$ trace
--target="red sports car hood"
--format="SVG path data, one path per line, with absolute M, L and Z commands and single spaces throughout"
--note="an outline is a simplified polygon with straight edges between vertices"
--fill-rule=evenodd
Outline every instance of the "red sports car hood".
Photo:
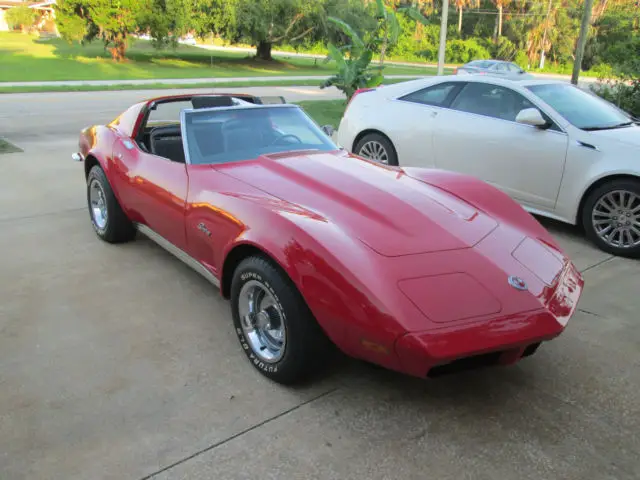
M 396 169 L 359 159 L 342 152 L 300 152 L 266 156 L 250 161 L 216 166 L 220 171 L 278 198 L 309 210 L 325 218 L 384 256 L 399 256 L 447 250 L 467 248 L 475 245 L 497 227 L 497 221 L 469 204 L 442 190 L 410 177 Z

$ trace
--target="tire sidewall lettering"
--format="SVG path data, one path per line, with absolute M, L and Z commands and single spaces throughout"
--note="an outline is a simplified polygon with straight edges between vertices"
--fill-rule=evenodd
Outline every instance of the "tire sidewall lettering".
M 237 326 L 236 332 L 242 348 L 254 367 L 266 373 L 277 373 L 279 369 L 279 362 L 271 364 L 260 359 L 252 350 L 247 340 L 243 329 Z M 264 279 L 261 274 L 252 270 L 241 272 L 240 277 L 241 283 L 243 284 L 251 280 L 256 280 L 263 284 L 273 296 L 282 313 L 283 319 L 286 323 L 286 315 L 285 310 L 278 296 L 269 282 Z

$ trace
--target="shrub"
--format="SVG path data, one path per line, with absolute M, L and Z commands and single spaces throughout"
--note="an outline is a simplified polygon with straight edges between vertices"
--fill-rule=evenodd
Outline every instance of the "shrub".
M 518 50 L 513 61 L 519 66 L 524 69 L 528 69 L 529 67 L 529 60 L 528 56 L 525 51 L 521 50 Z
M 447 63 L 466 63 L 473 60 L 480 59 L 486 59 L 491 57 L 490 52 L 475 39 L 471 38 L 466 40 L 453 40 L 447 43 L 445 57 Z
M 640 69 L 640 60 L 634 57 L 627 59 L 621 64 L 613 68 L 607 65 L 598 65 L 599 81 L 591 88 L 596 94 L 609 101 L 636 118 L 640 117 L 640 79 L 637 74 Z
M 35 14 L 34 10 L 25 5 L 10 8 L 6 13 L 6 21 L 10 28 L 15 29 L 22 29 L 24 32 L 32 27 L 35 20 Z
M 494 44 L 490 44 L 490 51 L 493 58 L 501 60 L 511 61 L 515 58 L 518 51 L 517 47 L 510 40 L 503 36 L 498 38 L 498 41 Z

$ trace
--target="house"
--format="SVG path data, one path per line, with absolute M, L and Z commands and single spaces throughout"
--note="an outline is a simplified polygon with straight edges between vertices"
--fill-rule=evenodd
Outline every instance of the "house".
M 32 28 L 40 33 L 57 34 L 57 29 L 55 23 L 55 12 L 54 7 L 56 0 L 35 1 L 23 0 L 0 0 L 0 31 L 9 31 L 10 29 L 5 19 L 5 15 L 8 10 L 15 7 L 25 5 L 37 12 L 36 20 Z

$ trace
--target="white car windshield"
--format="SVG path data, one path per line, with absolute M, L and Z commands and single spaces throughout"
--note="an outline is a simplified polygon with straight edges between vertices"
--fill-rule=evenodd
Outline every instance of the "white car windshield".
M 632 124 L 631 118 L 611 104 L 570 84 L 544 84 L 531 86 L 527 88 L 549 105 L 575 127 L 585 130 L 600 130 L 624 127 Z
M 190 164 L 215 164 L 254 159 L 262 155 L 298 150 L 314 150 L 329 151 L 339 149 L 324 132 L 298 107 L 293 105 L 212 109 L 206 110 L 185 110 L 183 118 Z

